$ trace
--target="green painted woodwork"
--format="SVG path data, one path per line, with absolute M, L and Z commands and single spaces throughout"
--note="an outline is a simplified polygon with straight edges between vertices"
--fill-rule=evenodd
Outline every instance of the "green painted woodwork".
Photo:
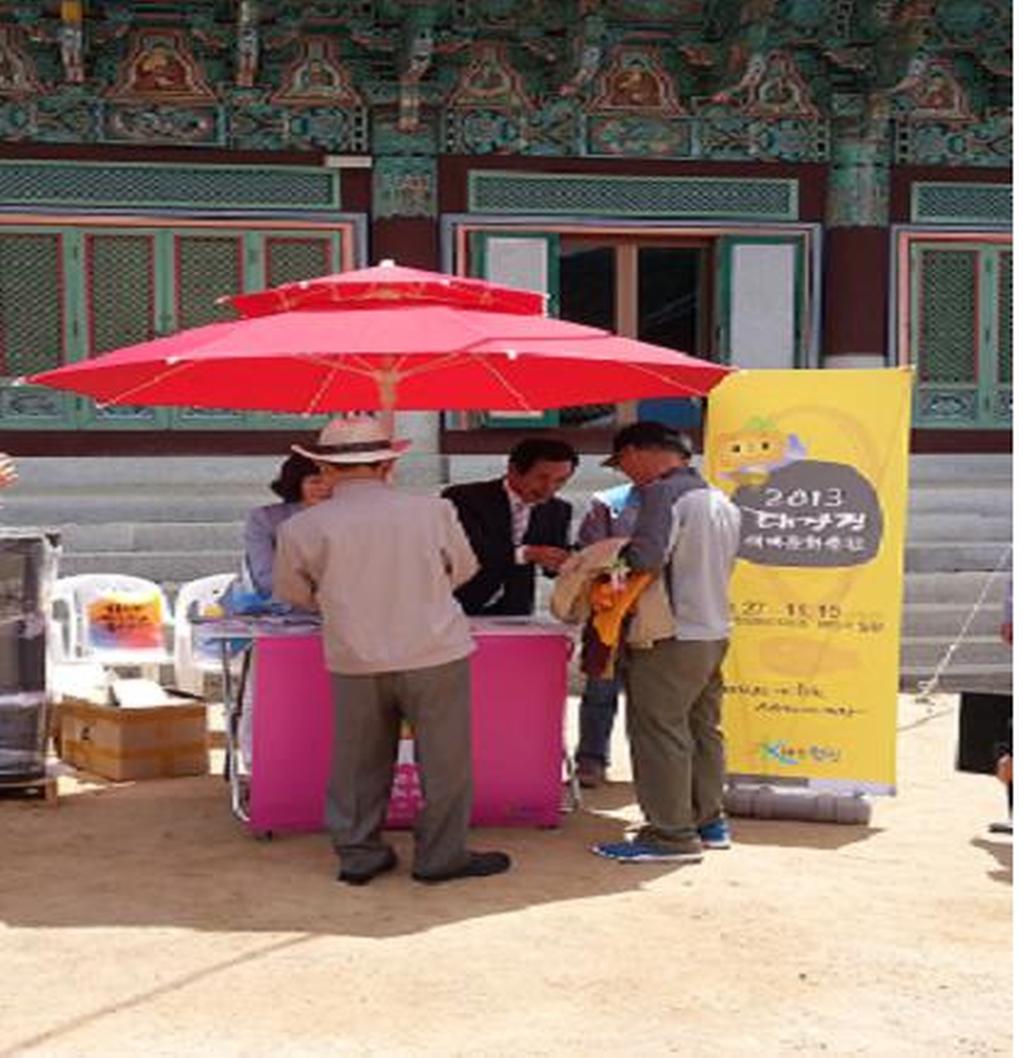
M 1011 386 L 1013 381 L 1013 277 L 1012 272 L 1013 256 L 1011 251 L 1002 251 L 997 254 L 997 312 L 996 317 L 998 361 L 997 380 L 999 385 Z
M 264 240 L 265 285 L 271 287 L 338 270 L 337 255 L 331 239 L 311 238 L 307 235 L 278 233 Z
M 911 249 L 911 355 L 918 371 L 914 413 L 915 425 L 923 427 L 964 428 L 1008 428 L 1012 422 L 1012 252 L 992 244 L 930 241 L 920 241 Z
M 174 227 L 126 227 L 23 225 L 0 225 L 0 266 L 0 296 L 0 349 L 3 353 L 0 398 L 4 428 L 29 429 L 312 429 L 325 418 L 207 409 L 148 408 L 143 406 L 96 406 L 93 401 L 40 387 L 10 385 L 15 378 L 186 328 L 233 318 L 233 310 L 217 303 L 218 296 L 341 270 L 343 231 L 314 231 L 286 226 L 256 230 L 182 225 Z
M 126 232 L 113 229 L 91 229 L 72 241 L 82 256 L 86 314 L 83 324 L 83 357 L 97 356 L 121 347 L 149 340 L 161 334 L 170 333 L 169 277 L 170 263 L 167 259 L 165 232 L 155 229 L 135 229 Z M 168 425 L 168 412 L 164 409 L 130 405 L 100 406 L 89 400 L 79 400 L 76 425 L 94 429 L 161 429 Z
M 548 294 L 548 314 L 553 317 L 559 316 L 558 294 L 559 290 L 559 237 L 557 233 L 539 231 L 535 232 L 518 231 L 510 233 L 473 232 L 470 237 L 471 275 L 486 279 L 494 278 L 491 254 L 496 240 L 520 240 L 545 244 L 547 259 L 547 283 L 544 292 Z M 512 413 L 483 413 L 482 425 L 494 427 L 545 427 L 556 426 L 559 421 L 559 411 L 548 410 L 536 414 L 519 416 Z M 535 285 L 528 289 L 538 289 Z
M 336 211 L 342 208 L 339 171 L 321 167 L 300 166 L 146 163 L 31 160 L 0 161 L 0 203 L 24 207 L 85 205 L 93 209 L 98 207 L 224 210 L 273 210 Z
M 58 366 L 62 361 L 62 348 L 65 342 L 59 282 L 62 251 L 60 234 L 26 231 L 0 233 L 0 326 L 3 332 L 1 374 L 21 375 Z
M 416 180 L 403 165 L 375 171 L 375 200 L 386 209 L 434 209 L 434 189 L 422 179 L 440 153 L 818 163 L 834 161 L 841 134 L 833 121 L 866 118 L 880 130 L 879 159 L 900 164 L 1009 167 L 1012 157 L 1011 0 L 944 0 L 940 3 L 792 0 L 356 0 L 346 3 L 261 0 L 256 18 L 226 0 L 186 0 L 177 6 L 142 0 L 86 5 L 82 29 L 62 23 L 55 0 L 21 0 L 1 6 L 0 137 L 27 143 L 209 147 L 232 151 L 310 151 L 413 159 Z M 269 168 L 231 186 L 210 167 L 181 165 L 182 177 L 163 192 L 159 173 L 118 193 L 115 200 L 166 206 L 185 190 L 188 200 L 255 208 L 338 209 L 323 185 L 334 173 L 283 181 Z M 851 173 L 847 190 L 870 203 L 859 176 Z M 0 201 L 41 202 L 31 187 Z
M 799 214 L 799 181 L 773 178 L 753 179 L 548 174 L 478 170 L 470 172 L 468 194 L 470 211 L 497 214 L 561 214 L 577 216 L 635 216 L 707 219 L 795 220 Z
M 789 245 L 794 247 L 793 319 L 794 333 L 791 367 L 811 367 L 808 354 L 809 344 L 807 309 L 807 252 L 806 239 L 801 236 L 751 236 L 738 234 L 720 237 L 715 243 L 715 287 L 714 360 L 724 363 L 733 363 L 731 328 L 733 280 L 733 253 L 739 247 L 754 245 Z
M 1013 215 L 1012 202 L 1012 184 L 991 184 L 914 182 L 911 192 L 911 221 L 925 223 L 964 224 L 1012 224 Z
M 890 207 L 890 151 L 887 126 L 883 122 L 838 118 L 833 123 L 833 139 L 827 201 L 827 224 L 831 228 L 886 226 Z
M 0 7 L 0 139 L 22 146 L 114 144 L 176 150 L 171 163 L 0 160 L 0 203 L 10 209 L 201 211 L 226 217 L 223 230 L 171 234 L 166 216 L 145 235 L 108 229 L 90 241 L 73 227 L 0 226 L 0 370 L 10 376 L 90 354 L 91 345 L 225 317 L 204 291 L 224 289 L 237 263 L 241 288 L 250 289 L 339 266 L 339 243 L 323 235 L 245 232 L 231 211 L 322 216 L 341 207 L 341 173 L 330 165 L 308 166 L 191 163 L 184 148 L 372 156 L 372 218 L 437 218 L 439 161 L 444 155 L 517 157 L 632 160 L 632 175 L 480 171 L 469 180 L 470 209 L 492 214 L 789 220 L 797 218 L 797 180 L 775 178 L 773 164 L 830 166 L 825 220 L 830 227 L 890 225 L 889 187 L 895 166 L 986 167 L 1007 172 L 1005 184 L 924 181 L 912 187 L 911 219 L 920 224 L 1008 225 L 1012 87 L 1010 0 L 951 0 L 937 4 L 808 0 L 394 0 L 262 0 L 255 21 L 228 0 L 88 4 L 82 33 L 68 33 L 54 0 L 23 0 Z M 923 424 L 1009 422 L 1010 256 L 975 258 L 978 364 L 1004 381 L 990 391 L 956 379 L 967 346 L 949 306 L 971 301 L 954 258 L 914 259 L 927 282 L 915 288 L 915 335 L 926 343 L 934 376 L 919 396 L 918 417 Z M 0 412 L 5 427 L 93 426 L 111 430 L 164 420 L 170 427 L 268 428 L 307 420 L 210 411 L 94 410 L 72 396 L 0 383 Z M 764 162 L 758 179 L 706 178 L 696 166 L 703 163 Z M 696 171 L 680 179 L 642 171 L 647 159 L 682 159 Z M 728 345 L 728 248 L 722 242 L 718 311 Z M 159 78 L 138 61 L 149 39 L 169 46 Z M 797 361 L 802 364 L 808 328 L 801 275 Z M 147 260 L 149 273 L 120 281 L 95 269 L 134 269 Z M 90 332 L 90 312 L 99 304 L 101 317 Z
M 73 358 L 72 350 L 77 350 L 81 332 L 81 272 L 73 258 L 66 233 L 19 225 L 0 228 L 0 349 L 4 353 L 0 365 L 0 380 L 58 366 Z M 44 429 L 60 428 L 73 423 L 77 398 L 41 387 L 13 387 L 0 385 L 0 421 L 4 426 L 23 425 Z

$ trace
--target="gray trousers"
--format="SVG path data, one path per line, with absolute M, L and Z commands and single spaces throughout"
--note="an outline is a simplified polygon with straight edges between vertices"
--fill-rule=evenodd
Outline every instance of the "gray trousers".
M 720 669 L 729 641 L 682 641 L 672 639 L 657 641 L 651 649 L 633 649 L 628 652 L 626 675 L 627 703 L 626 719 L 636 793 L 645 821 L 638 838 L 669 846 L 684 845 L 696 836 L 696 827 L 722 816 L 725 771 L 724 742 L 720 725 L 723 686 Z
M 326 822 L 334 846 L 345 869 L 361 872 L 375 869 L 387 860 L 391 851 L 380 835 L 388 810 L 402 719 L 413 727 L 424 805 L 415 824 L 414 872 L 429 875 L 457 869 L 469 860 L 466 844 L 472 801 L 469 658 L 429 668 L 354 676 L 333 673 L 331 677 L 335 718 L 332 767 L 327 790 Z

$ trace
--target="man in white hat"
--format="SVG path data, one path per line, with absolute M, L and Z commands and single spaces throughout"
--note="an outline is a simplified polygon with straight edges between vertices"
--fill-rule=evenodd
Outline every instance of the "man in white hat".
M 409 442 L 392 440 L 373 418 L 334 419 L 321 431 L 317 444 L 293 449 L 317 462 L 333 490 L 331 498 L 287 520 L 279 530 L 273 580 L 275 597 L 322 614 L 325 656 L 331 675 L 335 712 L 333 760 L 327 795 L 326 822 L 341 863 L 339 881 L 361 886 L 397 864 L 396 854 L 382 838 L 402 720 L 412 725 L 425 803 L 415 825 L 414 879 L 430 883 L 499 873 L 508 869 L 510 858 L 502 852 L 471 852 L 466 846 L 472 799 L 469 656 L 473 648 L 468 622 L 452 592 L 475 574 L 479 565 L 451 504 L 443 499 L 401 493 L 387 482 L 395 460 L 409 448 Z

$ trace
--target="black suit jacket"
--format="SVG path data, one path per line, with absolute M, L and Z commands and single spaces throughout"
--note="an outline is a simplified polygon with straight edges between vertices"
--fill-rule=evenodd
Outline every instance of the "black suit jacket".
M 511 507 L 501 479 L 450 486 L 441 494 L 455 505 L 459 518 L 480 563 L 481 570 L 455 593 L 467 615 L 529 615 L 534 611 L 535 569 L 534 564 L 516 564 L 513 545 Z M 564 500 L 553 498 L 533 507 L 523 541 L 524 545 L 553 546 L 568 549 L 572 506 Z

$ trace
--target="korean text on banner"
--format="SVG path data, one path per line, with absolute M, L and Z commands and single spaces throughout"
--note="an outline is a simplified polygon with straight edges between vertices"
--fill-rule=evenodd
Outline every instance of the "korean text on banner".
M 725 667 L 724 721 L 730 774 L 802 780 L 839 790 L 890 793 L 895 790 L 895 749 L 912 374 L 908 369 L 748 371 L 731 376 L 711 393 L 706 449 L 708 478 L 730 495 L 742 512 L 741 547 L 731 587 L 734 629 Z

